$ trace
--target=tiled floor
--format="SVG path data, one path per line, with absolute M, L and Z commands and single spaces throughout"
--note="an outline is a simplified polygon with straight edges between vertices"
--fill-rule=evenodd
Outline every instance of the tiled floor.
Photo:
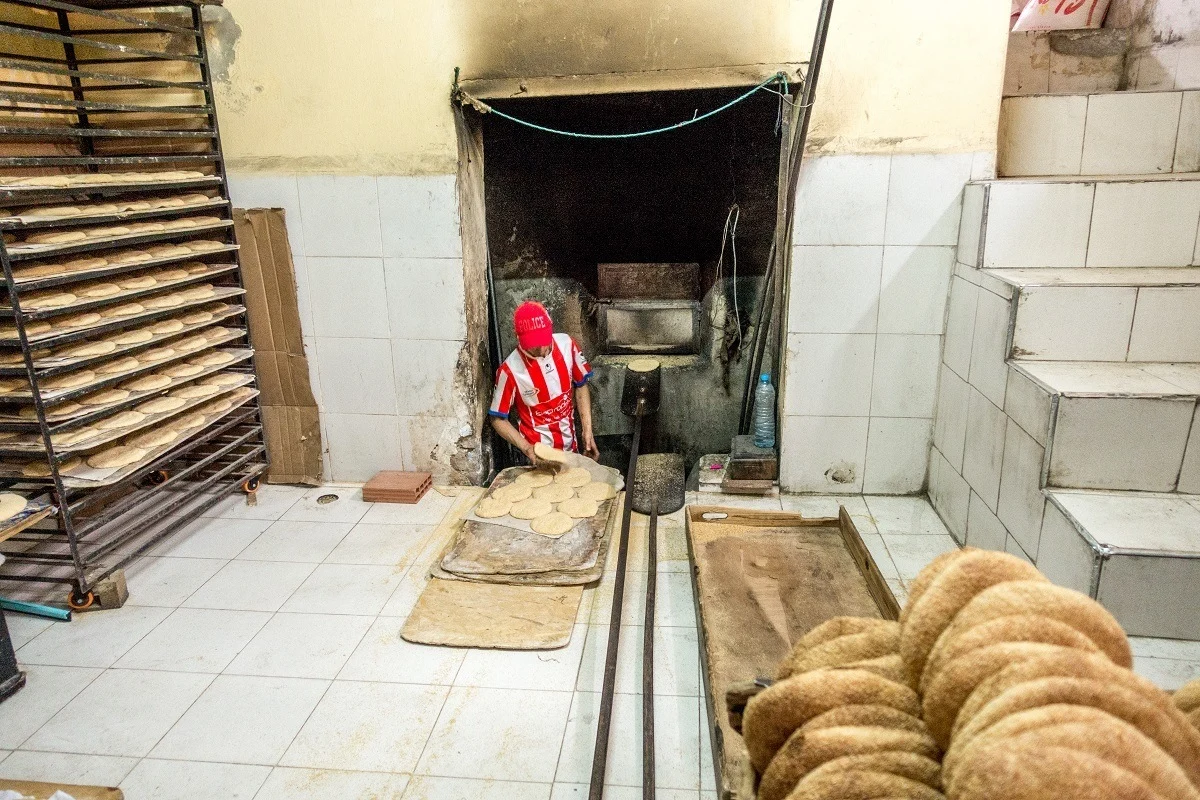
M 264 800 L 318 798 L 557 800 L 586 797 L 613 589 L 611 572 L 596 588 L 586 589 L 571 644 L 554 652 L 508 652 L 427 647 L 403 642 L 398 632 L 425 582 L 425 572 L 442 543 L 436 526 L 457 504 L 471 501 L 431 493 L 416 507 L 362 504 L 358 489 L 333 487 L 320 490 L 265 486 L 254 508 L 235 498 L 173 537 L 128 570 L 131 598 L 123 609 L 83 615 L 67 625 L 11 614 L 7 618 L 29 685 L 0 706 L 0 777 L 120 785 L 130 800 L 214 797 Z M 701 692 L 698 646 L 681 512 L 659 525 L 659 602 L 655 645 L 658 796 L 671 800 L 715 798 Z M 692 495 L 688 502 L 717 502 L 831 516 L 844 503 L 897 596 L 927 560 L 956 545 L 926 501 L 920 498 L 799 496 L 760 500 Z M 645 585 L 645 519 L 633 528 L 606 797 L 632 800 L 640 795 L 640 611 Z M 1139 670 L 1171 689 L 1200 672 L 1200 643 L 1141 639 L 1134 642 Z M 341 499 L 323 506 L 315 498 L 331 491 Z

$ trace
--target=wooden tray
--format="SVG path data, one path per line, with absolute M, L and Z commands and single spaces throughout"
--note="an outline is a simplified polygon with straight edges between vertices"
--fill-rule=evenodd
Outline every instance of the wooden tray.
M 741 737 L 730 723 L 730 711 L 754 692 L 746 683 L 772 676 L 775 666 L 790 652 L 792 643 L 826 619 L 846 615 L 897 619 L 900 609 L 843 506 L 838 518 L 805 518 L 798 514 L 708 506 L 688 506 L 686 518 L 689 550 L 702 646 L 700 650 L 716 778 L 722 800 L 753 800 L 755 779 Z M 736 700 L 727 706 L 727 693 Z

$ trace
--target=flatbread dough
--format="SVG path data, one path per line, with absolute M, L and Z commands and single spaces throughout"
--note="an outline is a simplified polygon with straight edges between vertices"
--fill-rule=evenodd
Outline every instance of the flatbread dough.
M 642 359 L 635 359 L 627 364 L 627 370 L 641 373 L 650 372 L 660 367 L 660 363 L 657 359 L 644 358 Z
M 54 327 L 58 329 L 62 329 L 66 330 L 92 326 L 102 321 L 103 317 L 100 314 L 93 312 L 86 313 L 64 317 L 55 320 Z
M 174 365 L 163 370 L 163 373 L 175 378 L 189 377 L 200 373 L 204 371 L 204 367 L 201 365 L 186 363 Z
M 126 264 L 135 263 L 153 260 L 154 256 L 149 252 L 138 250 L 131 250 L 113 254 L 112 258 L 112 263 L 117 264 Z
M 189 274 L 186 269 L 176 268 L 157 271 L 154 275 L 159 282 L 169 282 L 181 280 L 187 278 Z
M 65 293 L 45 294 L 26 298 L 24 305 L 31 309 L 56 308 L 67 306 L 73 303 L 78 299 L 74 293 Z
M 236 358 L 235 354 L 224 351 L 214 351 L 189 359 L 187 363 L 205 366 L 215 366 L 231 362 Z
M 89 236 L 83 231 L 61 231 L 63 232 L 43 233 L 30 235 L 25 241 L 30 244 L 63 244 L 85 240 Z
M 214 317 L 213 313 L 206 311 L 197 311 L 186 315 L 180 318 L 183 323 L 189 325 L 193 325 L 205 323 L 211 321 Z
M 110 375 L 129 371 L 137 368 L 141 365 L 138 359 L 131 356 L 127 356 L 99 365 L 96 370 L 101 374 Z
M 50 323 L 45 321 L 30 321 L 25 323 L 25 329 L 27 336 L 39 335 L 50 331 L 52 327 Z M 18 339 L 17 328 L 14 326 L 4 326 L 0 328 L 0 333 L 6 338 Z
M 79 296 L 83 298 L 90 299 L 109 297 L 121 293 L 121 287 L 114 283 L 103 282 L 79 287 L 77 291 Z
M 171 347 L 160 347 L 147 350 L 139 354 L 139 360 L 144 363 L 152 363 L 165 360 L 174 357 L 179 353 Z
M 129 381 L 122 383 L 120 387 L 129 389 L 133 391 L 150 391 L 167 387 L 173 382 L 170 376 L 158 374 L 151 374 L 138 377 Z
M 569 486 L 557 483 L 553 483 L 533 490 L 532 494 L 534 498 L 540 498 L 552 503 L 559 503 L 569 499 L 575 496 L 574 489 Z
M 510 515 L 517 519 L 528 520 L 533 520 L 551 513 L 554 507 L 550 501 L 540 498 L 530 498 L 516 503 L 515 502 L 510 510 Z
M 97 469 L 107 469 L 120 468 L 138 462 L 146 456 L 147 450 L 127 445 L 121 445 L 103 451 L 92 456 L 88 460 L 88 465 Z
M 533 489 L 529 485 L 514 483 L 492 491 L 490 496 L 498 500 L 512 503 L 516 503 L 528 499 L 532 494 Z
M 150 288 L 158 284 L 157 279 L 149 275 L 143 275 L 120 280 L 116 283 L 121 289 L 129 290 Z
M 57 390 L 74 388 L 85 385 L 96 379 L 96 372 L 89 370 L 79 370 L 50 378 L 41 385 L 47 389 Z
M 208 341 L 206 337 L 202 335 L 196 335 L 183 338 L 173 343 L 172 347 L 181 352 L 189 352 L 201 349 L 208 346 Z
M 7 521 L 23 511 L 27 505 L 27 500 L 23 496 L 9 492 L 0 492 L 0 521 Z
M 536 488 L 550 484 L 555 479 L 551 473 L 535 470 L 520 473 L 515 480 L 516 483 L 520 483 L 531 487 Z
M 152 399 L 135 407 L 134 410 L 140 413 L 149 414 L 153 414 L 164 413 L 180 409 L 186 405 L 186 401 L 183 397 L 175 396 L 165 396 Z
M 228 386 L 236 384 L 244 380 L 246 375 L 242 373 L 218 373 L 198 381 L 203 384 L 209 384 L 219 386 Z
M 131 392 L 127 390 L 114 388 L 105 390 L 80 398 L 80 403 L 85 406 L 100 406 L 123 401 L 129 398 Z
M 98 435 L 98 431 L 88 425 L 79 429 L 58 434 L 52 434 L 51 439 L 55 447 L 71 447 L 94 437 Z
M 178 293 L 174 293 L 145 299 L 141 302 L 148 308 L 154 309 L 171 308 L 183 304 L 185 301 Z
M 492 497 L 484 497 L 477 505 L 475 511 L 476 516 L 487 519 L 503 517 L 508 514 L 512 506 L 511 502 Z
M 580 499 L 592 500 L 598 503 L 616 496 L 615 488 L 608 483 L 600 482 L 592 482 L 578 489 L 577 494 Z
M 226 243 L 213 240 L 198 240 L 184 243 L 184 246 L 188 248 L 191 252 L 209 252 L 221 249 L 227 246 Z
M 600 509 L 597 501 L 575 497 L 562 502 L 558 506 L 559 510 L 570 517 L 579 519 L 592 517 L 596 515 Z
M 63 349 L 58 355 L 69 358 L 82 358 L 103 355 L 113 352 L 117 349 L 117 344 L 111 341 L 97 341 L 95 342 L 89 342 Z
M 170 425 L 170 429 L 180 432 L 183 432 L 200 427 L 206 424 L 207 419 L 204 413 L 193 413 L 173 421 Z
M 166 319 L 149 326 L 149 331 L 155 335 L 163 335 L 177 332 L 181 330 L 185 327 L 185 323 L 179 319 Z
M 210 384 L 195 384 L 182 387 L 172 392 L 173 397 L 188 399 L 196 399 L 210 396 L 221 391 L 221 387 Z
M 534 448 L 536 457 L 542 460 L 560 463 L 565 463 L 567 459 L 566 454 L 562 451 L 541 443 L 537 443 Z
M 151 341 L 154 337 L 154 333 L 150 329 L 136 329 L 119 334 L 110 338 L 109 341 L 120 346 L 127 346 Z
M 101 312 L 101 316 L 108 318 L 116 318 L 130 316 L 146 312 L 146 306 L 135 302 L 106 308 Z
M 144 422 L 147 418 L 145 414 L 136 411 L 126 410 L 102 420 L 96 423 L 96 427 L 101 430 L 118 430 L 133 427 Z
M 203 284 L 203 285 L 192 287 L 180 292 L 180 296 L 187 301 L 209 298 L 215 294 L 215 287 L 211 284 Z
M 580 467 L 574 467 L 562 471 L 554 477 L 554 483 L 573 488 L 581 487 L 590 483 L 592 479 L 590 473 L 587 469 Z
M 558 511 L 554 511 L 548 514 L 541 516 L 531 521 L 531 528 L 535 533 L 552 537 L 559 537 L 570 531 L 576 521 L 566 514 Z
M 44 478 L 50 477 L 51 473 L 48 462 L 42 462 L 34 461 L 26 464 L 21 470 L 23 477 Z M 60 463 L 59 468 L 60 474 L 76 468 L 81 465 L 82 461 L 77 457 L 72 457 Z
M 169 444 L 177 439 L 179 435 L 177 432 L 168 428 L 163 428 L 129 439 L 128 443 L 138 448 L 149 449 Z

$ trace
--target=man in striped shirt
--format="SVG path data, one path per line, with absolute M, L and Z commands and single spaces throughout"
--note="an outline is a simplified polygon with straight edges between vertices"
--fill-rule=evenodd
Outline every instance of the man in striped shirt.
M 590 392 L 587 382 L 592 374 L 590 367 L 579 347 L 567 333 L 554 333 L 551 319 L 541 303 L 526 301 L 517 308 L 514 317 L 518 346 L 497 370 L 496 384 L 489 412 L 493 427 L 498 434 L 518 449 L 534 464 L 539 464 L 534 452 L 534 444 L 542 443 L 560 450 L 574 452 L 579 450 L 574 428 L 575 403 L 578 402 L 583 453 L 596 460 L 599 454 L 593 435 Z M 519 424 L 515 427 L 508 419 L 515 404 Z

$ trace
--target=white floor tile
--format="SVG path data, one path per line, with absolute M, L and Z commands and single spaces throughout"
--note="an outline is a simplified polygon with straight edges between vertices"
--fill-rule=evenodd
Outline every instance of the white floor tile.
M 192 800 L 196 798 L 221 798 L 225 800 L 251 800 L 271 771 L 271 767 L 222 763 L 144 759 L 121 781 L 120 786 L 127 800 Z
M 907 604 L 908 593 L 904 583 L 897 579 L 889 579 L 886 582 L 894 598 L 902 609 Z
M 588 797 L 590 788 L 588 784 L 564 783 L 555 783 L 551 796 L 551 800 L 583 800 Z M 606 786 L 604 790 L 604 797 L 608 800 L 640 800 L 643 796 L 642 789 L 638 787 L 622 786 Z M 699 792 L 689 790 L 673 789 L 665 789 L 660 787 L 655 789 L 655 795 L 658 800 L 701 800 L 702 796 Z M 712 794 L 712 800 L 716 800 L 716 795 Z
M 455 686 L 507 689 L 533 689 L 569 691 L 573 688 L 579 669 L 588 627 L 576 624 L 567 647 L 552 650 L 518 651 L 473 649 L 468 651 L 454 680 Z
M 372 503 L 366 514 L 360 521 L 364 523 L 373 524 L 432 525 L 438 524 L 454 504 L 455 498 L 443 496 L 435 490 L 429 490 L 417 504 L 387 503 Z
M 699 789 L 700 714 L 698 698 L 658 696 L 655 700 L 655 731 L 656 785 L 694 791 Z M 615 696 L 605 778 L 606 785 L 642 786 L 641 751 L 641 726 L 642 704 L 641 695 L 622 694 Z M 590 778 L 601 694 L 592 692 L 577 692 L 574 696 L 560 755 L 556 777 L 561 782 L 587 783 Z
M 359 523 L 349 532 L 325 559 L 326 563 L 387 565 L 407 568 L 417 556 L 433 528 L 427 525 L 387 525 Z
M 227 563 L 226 559 L 147 557 L 138 560 L 125 569 L 130 593 L 128 604 L 138 606 L 154 606 L 177 607 Z
M 654 630 L 654 693 L 660 695 L 685 696 L 698 696 L 700 688 L 699 649 L 698 631 L 690 628 L 659 627 Z M 619 644 L 615 691 L 622 694 L 641 694 L 642 688 L 643 626 L 623 625 Z M 575 687 L 579 692 L 602 692 L 610 626 L 603 624 L 590 626 Z
M 232 559 L 271 525 L 271 520 L 243 519 L 223 519 L 202 517 L 182 528 L 152 550 L 150 555 L 159 556 L 217 559 Z
M 860 533 L 877 532 L 876 525 L 863 497 L 851 495 L 789 495 L 781 495 L 782 510 L 798 513 L 807 518 L 835 518 L 839 516 L 839 508 L 845 506 L 853 522 Z
M 254 800 L 370 800 L 401 800 L 410 781 L 409 776 L 372 772 L 358 772 L 275 767 Z
M 19 663 L 106 668 L 114 663 L 172 612 L 169 608 L 127 606 L 123 608 L 74 616 L 70 623 L 56 623 L 20 649 L 17 655 Z
M 403 640 L 400 635 L 405 619 L 397 617 L 380 617 L 375 620 L 338 675 L 339 680 L 390 682 L 401 683 L 451 685 L 467 653 L 467 649 L 416 644 Z
M 1129 641 L 1135 657 L 1154 658 L 1161 658 L 1190 661 L 1200 663 L 1200 641 L 1182 640 L 1130 636 Z
M 236 610 L 276 611 L 303 582 L 314 569 L 313 564 L 249 561 L 231 561 L 184 602 L 185 607 Z
M 302 679 L 223 675 L 217 677 L 151 752 L 154 758 L 195 760 L 272 765 L 282 756 L 329 686 L 329 681 Z
M 886 496 L 868 496 L 864 499 L 876 523 L 878 530 L 885 533 L 901 533 L 919 535 L 948 534 L 948 532 L 926 497 L 922 496 L 894 497 Z
M 224 670 L 227 674 L 332 679 L 337 675 L 372 623 L 372 618 L 366 616 L 300 614 L 277 614 L 270 619 Z
M 416 770 L 418 774 L 500 780 L 524 780 L 550 783 L 555 778 L 555 758 L 558 753 L 571 702 L 571 692 L 456 687 L 452 689 Z
M 882 536 L 876 533 L 860 533 L 860 537 L 870 553 L 881 575 L 887 580 L 900 580 L 899 572 L 887 549 Z
M 282 515 L 281 519 L 300 521 L 335 522 L 358 523 L 373 505 L 362 501 L 360 487 L 326 486 L 309 490 Z M 334 495 L 338 499 L 325 503 L 319 503 L 318 498 Z
M 180 608 L 176 610 L 120 659 L 115 664 L 117 668 L 216 673 L 221 672 L 272 616 L 264 612 Z
M 0 612 L 4 614 L 4 619 L 14 650 L 18 649 L 38 635 L 56 623 L 54 621 L 29 615 L 10 612 Z
M 102 755 L 145 756 L 214 679 L 205 674 L 125 670 L 108 670 L 81 692 L 25 743 L 31 749 Z
M 137 758 L 99 755 L 89 755 L 47 752 L 17 751 L 0 763 L 0 778 L 81 785 L 116 786 L 131 771 L 138 762 Z M 131 796 L 128 800 L 137 800 Z
M 410 782 L 408 790 L 404 796 L 405 800 L 459 800 L 463 798 L 472 798 L 472 800 L 549 800 L 552 786 L 548 783 L 541 783 L 416 776 Z
M 300 521 L 276 521 L 237 556 L 241 560 L 319 563 L 326 558 L 353 527 L 353 523 L 343 523 Z
M 1175 691 L 1185 684 L 1200 677 L 1200 662 L 1146 657 L 1135 657 L 1134 671 L 1141 676 L 1150 680 L 1166 691 Z
M 378 614 L 399 585 L 405 571 L 396 567 L 373 565 L 320 564 L 282 607 L 282 611 L 335 614 Z
M 337 681 L 328 690 L 280 762 L 282 766 L 393 772 L 413 772 L 445 700 L 448 689 L 443 687 Z
M 383 616 L 394 617 L 407 617 L 411 612 L 421 593 L 428 582 L 428 566 L 423 566 L 415 562 L 403 575 L 396 590 L 387 601 L 379 614 Z
M 88 668 L 21 665 L 26 674 L 26 685 L 19 691 L 5 700 L 2 707 L 4 724 L 0 728 L 0 747 L 15 748 L 19 746 L 65 706 L 101 673 L 100 669 Z
M 912 580 L 931 561 L 939 555 L 957 549 L 958 546 L 950 535 L 899 535 L 885 534 L 883 538 L 890 554 L 898 569 L 900 579 L 906 582 Z
M 245 494 L 237 493 L 220 502 L 204 513 L 205 517 L 220 517 L 228 519 L 251 519 L 276 520 L 308 491 L 311 487 L 299 486 L 262 484 L 255 494 L 255 504 L 251 505 L 247 502 L 248 498 Z

